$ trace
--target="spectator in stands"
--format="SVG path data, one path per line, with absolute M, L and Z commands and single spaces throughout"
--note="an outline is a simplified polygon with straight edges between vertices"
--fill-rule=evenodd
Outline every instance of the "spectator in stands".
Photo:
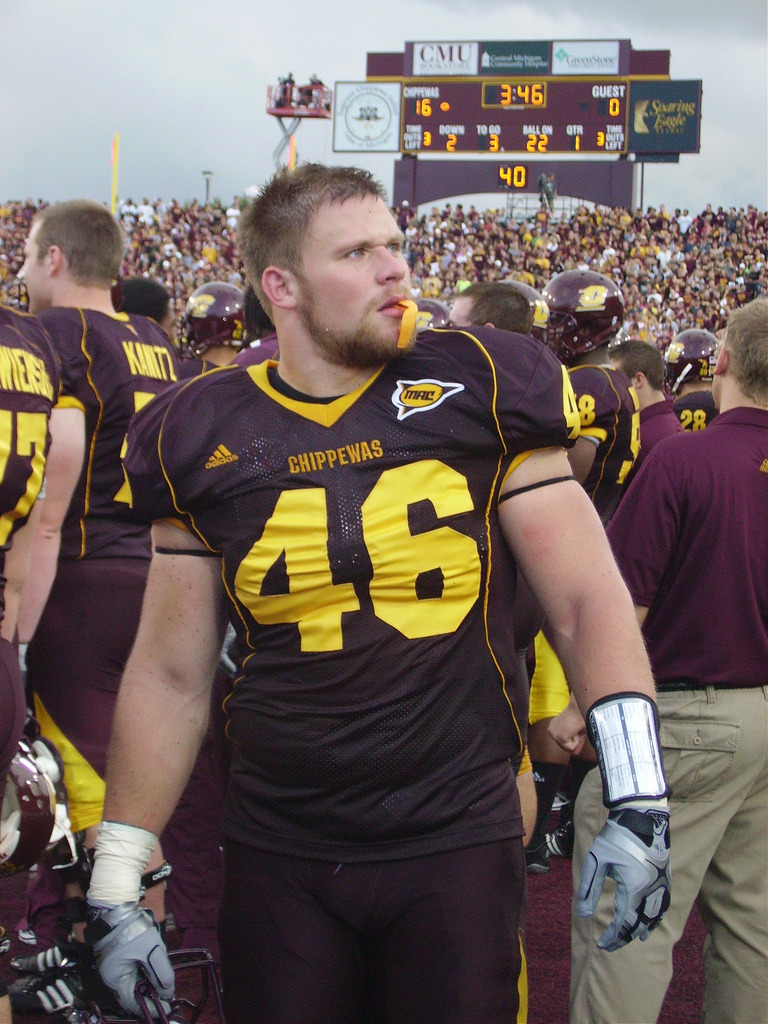
M 147 197 L 144 197 L 141 203 L 137 209 L 137 216 L 139 221 L 146 226 L 150 227 L 155 224 L 157 217 L 156 211 Z
M 571 215 L 548 216 L 547 222 L 497 211 L 460 210 L 459 205 L 421 215 L 412 208 L 406 219 L 406 257 L 412 272 L 414 295 L 422 295 L 424 278 L 432 277 L 426 291 L 449 305 L 463 287 L 476 280 L 517 278 L 540 290 L 553 275 L 569 269 L 591 269 L 610 276 L 623 290 L 628 322 L 638 324 L 632 334 L 664 350 L 679 332 L 698 326 L 714 333 L 724 325 L 730 312 L 768 288 L 768 215 L 753 208 L 717 213 L 710 208 L 693 217 L 659 211 L 631 211 L 624 208 L 578 206 Z M 148 274 L 157 278 L 172 294 L 175 314 L 182 312 L 188 295 L 206 281 L 214 278 L 242 287 L 244 279 L 227 207 L 218 202 L 181 204 L 174 198 L 165 209 L 158 199 L 151 205 L 156 215 L 149 225 L 137 220 L 137 207 L 129 200 L 120 205 L 120 222 L 131 242 L 122 267 L 124 276 Z M 22 249 L 29 222 L 44 202 L 31 200 L 0 206 L 0 261 L 0 295 L 5 295 L 23 261 Z
M 237 227 L 241 213 L 239 202 L 239 197 L 235 196 L 232 204 L 226 211 L 226 218 L 228 227 L 231 231 L 235 231 Z

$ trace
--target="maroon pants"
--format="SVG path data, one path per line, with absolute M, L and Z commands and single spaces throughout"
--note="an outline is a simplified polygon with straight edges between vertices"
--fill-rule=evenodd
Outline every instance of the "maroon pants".
M 525 900 L 525 864 L 521 841 L 517 839 L 429 856 L 384 862 L 341 864 L 272 854 L 229 841 L 225 843 L 226 883 L 219 925 L 227 1024 L 437 1024 L 509 1024 L 516 1020 L 521 953 L 519 924 Z
M 23 684 L 20 669 L 17 648 L 0 637 L 0 803 L 3 797 L 6 774 L 16 752 L 26 716 L 26 707 Z
M 125 558 L 59 562 L 52 590 L 27 655 L 28 685 L 40 698 L 54 722 L 101 777 L 105 775 L 107 751 L 116 699 L 122 673 L 134 640 L 139 620 L 149 563 L 147 559 Z M 63 886 L 45 857 L 28 885 L 26 913 L 18 928 L 33 928 L 40 946 L 47 946 L 65 937 L 69 928 L 61 919 Z
M 102 778 L 105 774 L 107 752 L 119 683 L 136 635 L 149 565 L 146 559 L 90 559 L 60 562 L 49 598 L 27 653 L 28 686 L 40 699 L 56 725 Z

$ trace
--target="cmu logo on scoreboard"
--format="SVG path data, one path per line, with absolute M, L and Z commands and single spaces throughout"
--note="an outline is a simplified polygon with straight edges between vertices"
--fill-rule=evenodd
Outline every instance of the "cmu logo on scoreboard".
M 460 42 L 413 42 L 413 72 L 414 77 L 437 75 L 478 75 L 479 47 L 478 42 Z
M 392 402 L 398 410 L 397 420 L 402 420 L 415 413 L 427 411 L 436 408 L 447 398 L 459 392 L 464 390 L 464 385 L 459 383 L 446 383 L 431 379 L 422 379 L 418 380 L 398 380 L 396 389 L 392 396 Z

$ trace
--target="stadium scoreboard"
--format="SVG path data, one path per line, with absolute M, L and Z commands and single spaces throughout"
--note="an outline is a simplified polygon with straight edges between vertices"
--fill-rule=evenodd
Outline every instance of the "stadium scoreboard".
M 395 165 L 398 195 L 416 203 L 435 195 L 468 194 L 494 188 L 532 192 L 544 173 L 556 175 L 560 193 L 631 205 L 634 174 L 622 171 L 647 162 L 678 162 L 680 154 L 700 152 L 702 81 L 670 79 L 670 51 L 635 49 L 628 38 L 571 40 L 421 40 L 405 42 L 405 50 L 367 54 L 366 81 L 335 83 L 334 152 L 399 153 L 402 159 Z M 601 167 L 610 169 L 604 177 L 597 172 Z
M 401 152 L 413 154 L 454 153 L 608 154 L 623 155 L 628 152 L 628 127 L 630 83 L 627 78 L 598 77 L 566 79 L 561 76 L 539 76 L 504 80 L 497 77 L 486 81 L 430 81 L 410 79 L 403 82 L 401 114 Z

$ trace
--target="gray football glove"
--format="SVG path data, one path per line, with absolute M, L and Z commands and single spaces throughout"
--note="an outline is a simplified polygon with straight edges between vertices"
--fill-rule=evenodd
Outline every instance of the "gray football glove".
M 139 966 L 143 967 L 167 1010 L 165 1002 L 174 996 L 174 974 L 159 928 L 151 912 L 139 908 L 138 903 L 128 902 L 117 906 L 89 905 L 86 941 L 93 948 L 102 980 L 114 991 L 121 1006 L 132 1013 L 141 1014 L 134 994 L 139 975 Z
M 670 904 L 669 839 L 669 812 L 665 809 L 656 809 L 645 804 L 641 808 L 630 804 L 611 809 L 606 822 L 587 853 L 579 884 L 577 912 L 580 917 L 591 916 L 595 910 L 607 875 L 614 879 L 617 885 L 614 919 L 598 940 L 598 946 L 608 951 L 619 949 L 636 937 L 644 942 L 660 921 Z

